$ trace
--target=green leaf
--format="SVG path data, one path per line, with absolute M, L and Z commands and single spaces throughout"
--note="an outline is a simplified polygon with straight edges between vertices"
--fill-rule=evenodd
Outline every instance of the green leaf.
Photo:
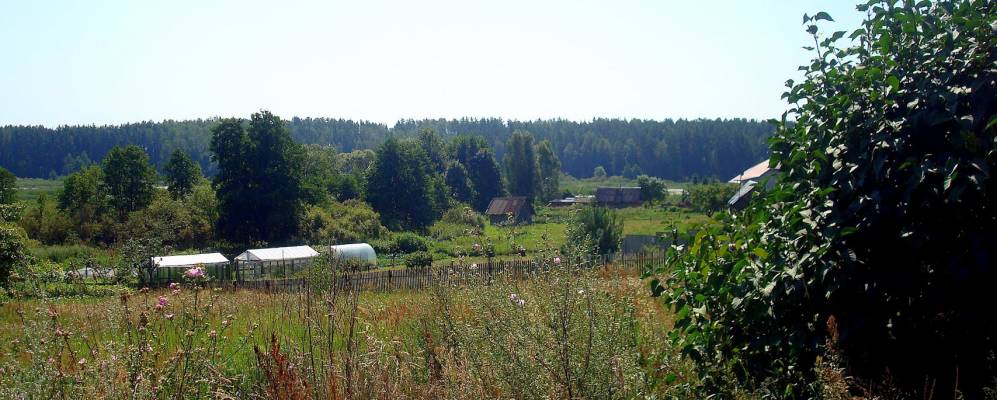
M 821 11 L 823 12 L 819 12 L 812 18 L 815 20 L 819 20 L 834 21 L 828 13 Z
M 767 259 L 768 255 L 767 251 L 759 247 L 755 247 L 752 251 L 758 257 L 763 260 Z
M 899 84 L 900 84 L 899 80 L 896 76 L 892 75 L 890 75 L 886 80 L 887 84 L 891 87 L 893 92 L 896 92 L 899 88 Z

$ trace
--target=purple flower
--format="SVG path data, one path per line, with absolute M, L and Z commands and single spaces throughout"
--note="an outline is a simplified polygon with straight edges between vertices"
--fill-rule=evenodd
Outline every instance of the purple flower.
M 161 308 L 167 306 L 168 304 L 168 298 L 165 296 L 159 296 L 158 299 L 157 307 Z
M 202 268 L 198 267 L 194 267 L 187 270 L 184 274 L 187 278 L 201 278 L 205 276 L 204 271 Z
M 179 284 L 175 282 L 169 284 L 169 289 L 174 290 L 178 290 L 179 288 Z

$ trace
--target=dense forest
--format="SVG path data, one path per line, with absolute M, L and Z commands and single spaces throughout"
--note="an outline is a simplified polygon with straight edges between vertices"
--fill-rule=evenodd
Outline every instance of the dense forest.
M 391 136 L 414 137 L 421 130 L 432 129 L 445 139 L 465 134 L 481 135 L 494 150 L 496 158 L 503 159 L 506 144 L 515 130 L 529 131 L 539 141 L 548 140 L 561 163 L 561 170 L 576 177 L 589 177 L 599 165 L 610 175 L 635 176 L 645 174 L 675 180 L 685 180 L 695 177 L 715 177 L 724 179 L 767 157 L 767 139 L 773 132 L 773 127 L 764 122 L 743 119 L 713 120 L 640 120 L 598 119 L 586 122 L 558 120 L 515 121 L 495 118 L 450 120 L 438 119 L 398 121 L 393 127 L 373 122 L 338 119 L 294 117 L 286 123 L 293 138 L 300 143 L 330 145 L 343 152 L 359 149 L 372 149 Z M 53 129 L 40 126 L 0 126 L 0 164 L 18 176 L 42 178 L 67 175 L 101 159 L 115 146 L 135 144 L 143 148 L 155 166 L 162 171 L 174 150 L 181 149 L 197 162 L 207 175 L 212 176 L 218 171 L 210 160 L 209 145 L 212 127 L 220 122 L 216 119 L 183 121 L 143 122 L 112 126 L 63 126 Z

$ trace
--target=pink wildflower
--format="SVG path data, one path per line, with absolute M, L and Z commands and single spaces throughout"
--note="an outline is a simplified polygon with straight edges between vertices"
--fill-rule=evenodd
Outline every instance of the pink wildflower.
M 557 265 L 561 264 L 561 260 L 560 257 L 556 257 L 553 259 L 553 263 L 556 265 Z
M 189 278 L 199 278 L 204 277 L 204 271 L 202 268 L 198 267 L 194 267 L 194 268 L 189 269 L 185 272 L 185 276 Z
M 174 290 L 178 290 L 179 288 L 179 284 L 175 282 L 169 284 L 169 289 Z
M 168 298 L 165 296 L 159 296 L 157 306 L 161 307 L 160 308 L 164 307 L 168 305 Z

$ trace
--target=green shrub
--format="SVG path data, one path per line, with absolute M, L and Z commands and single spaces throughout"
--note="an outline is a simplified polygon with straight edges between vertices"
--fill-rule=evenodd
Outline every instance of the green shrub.
M 348 200 L 343 202 L 334 202 L 321 206 L 310 206 L 305 208 L 300 227 L 300 235 L 311 243 L 318 244 L 340 244 L 345 243 L 368 242 L 385 237 L 388 233 L 387 229 L 381 225 L 380 216 L 367 204 L 359 200 Z
M 443 215 L 441 219 L 442 222 L 459 225 L 464 225 L 481 229 L 483 229 L 486 221 L 483 215 L 482 215 L 469 206 L 465 205 L 457 205 L 447 210 Z
M 424 268 L 432 266 L 433 258 L 433 254 L 426 251 L 417 251 L 407 255 L 405 258 L 405 264 L 407 268 Z
M 427 251 L 429 248 L 429 241 L 425 238 L 417 234 L 409 232 L 402 232 L 394 235 L 393 240 L 394 240 L 397 251 L 401 253 L 411 253 L 421 251 Z
M 934 393 L 956 393 L 955 397 L 982 398 L 997 372 L 996 314 L 991 306 L 997 303 L 994 239 L 997 228 L 997 122 L 992 99 L 996 98 L 993 24 L 997 2 L 963 0 L 942 3 L 874 1 L 858 6 L 872 17 L 850 36 L 862 41 L 850 48 L 836 48 L 836 40 L 848 33 L 818 34 L 817 21 L 831 18 L 823 13 L 804 18 L 816 46 L 814 63 L 803 67 L 806 82 L 786 82 L 793 113 L 784 115 L 771 142 L 771 159 L 781 164 L 782 182 L 724 228 L 702 229 L 687 249 L 669 253 L 666 283 L 652 282 L 655 294 L 664 294 L 676 311 L 674 338 L 699 365 L 705 379 L 718 370 L 731 370 L 748 386 L 778 388 L 777 397 L 816 398 L 815 367 L 830 347 L 839 350 L 848 368 L 845 373 L 867 383 L 889 381 L 902 398 L 928 398 Z
M 725 209 L 730 198 L 737 192 L 738 188 L 736 185 L 727 183 L 710 183 L 706 184 L 699 184 L 690 186 L 688 195 L 689 203 L 694 210 L 702 212 L 715 212 Z
M 578 243 L 586 242 L 590 243 L 598 254 L 608 254 L 618 250 L 622 239 L 623 227 L 623 221 L 616 211 L 604 207 L 595 206 L 583 208 L 576 213 L 573 220 L 574 228 L 569 234 L 569 240 Z
M 123 293 L 128 293 L 132 291 L 128 286 L 122 285 L 59 282 L 51 281 L 47 282 L 37 281 L 32 282 L 26 281 L 12 283 L 8 291 L 11 298 L 39 298 L 44 297 L 48 298 L 61 297 L 100 297 L 117 296 Z

